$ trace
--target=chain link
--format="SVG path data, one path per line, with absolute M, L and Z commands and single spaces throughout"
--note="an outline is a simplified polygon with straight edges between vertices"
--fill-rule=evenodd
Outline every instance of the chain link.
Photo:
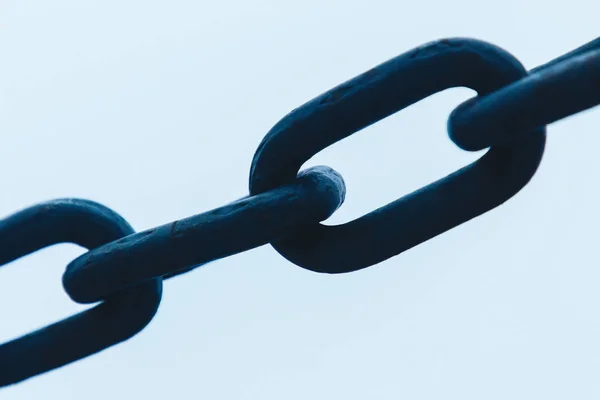
M 62 366 L 93 354 L 130 338 L 143 329 L 153 318 L 161 301 L 162 291 L 162 279 L 152 279 L 137 284 L 124 292 L 115 294 L 99 305 L 9 342 L 0 345 L 0 385 L 5 386 Z M 101 205 L 91 201 L 74 199 L 58 199 L 28 208 L 0 221 L 0 265 L 4 264 L 41 249 L 59 243 L 72 243 L 91 249 L 132 234 L 134 230 L 120 215 Z
M 146 279 L 175 276 L 212 261 L 267 244 L 299 226 L 315 224 L 328 218 L 343 202 L 345 191 L 344 182 L 338 173 L 327 167 L 315 167 L 298 174 L 298 178 L 290 184 L 256 196 L 247 197 L 211 211 L 128 236 L 86 253 L 69 264 L 63 277 L 64 289 L 75 302 L 92 303 L 101 300 L 111 293 Z
M 284 258 L 305 269 L 326 273 L 346 273 L 377 264 L 499 206 L 520 191 L 534 175 L 542 159 L 546 137 L 546 125 L 600 104 L 600 38 L 529 72 L 511 54 L 491 44 L 473 39 L 455 38 L 428 43 L 396 57 L 320 95 L 286 115 L 267 134 L 256 151 L 250 171 L 249 196 L 219 208 L 136 234 L 120 215 L 100 204 L 81 199 L 60 199 L 29 207 L 0 221 L 0 266 L 46 247 L 63 242 L 76 243 L 90 250 L 70 263 L 63 276 L 63 287 L 72 300 L 85 304 L 101 301 L 100 305 L 29 334 L 0 345 L 0 386 L 9 385 L 60 367 L 127 340 L 143 329 L 153 318 L 160 304 L 163 280 L 179 275 L 212 261 L 270 243 Z M 382 119 L 443 90 L 459 86 L 474 89 L 478 95 L 458 106 L 450 115 L 447 128 L 450 137 L 459 147 L 470 151 L 490 148 L 479 160 L 447 176 L 349 223 L 332 227 L 319 224 L 335 212 L 344 201 L 345 187 L 342 177 L 329 167 L 315 167 L 299 172 L 301 166 L 318 152 Z
M 453 111 L 449 120 L 448 129 L 450 138 L 462 149 L 473 151 L 504 143 L 517 143 L 523 135 L 537 127 L 546 125 L 594 106 L 600 103 L 600 50 L 595 50 L 585 54 L 575 56 L 567 61 L 536 69 L 526 77 L 487 96 L 472 99 L 462 104 Z M 485 131 L 485 135 L 478 134 Z
M 253 159 L 250 177 L 250 193 L 257 194 L 293 180 L 299 168 L 311 157 L 328 146 L 376 122 L 433 94 L 452 87 L 467 86 L 484 95 L 526 76 L 525 68 L 512 56 L 494 45 L 471 39 L 450 39 L 427 44 L 396 57 L 352 79 L 297 108 L 276 124 L 262 141 Z M 315 224 L 300 228 L 272 244 L 276 250 L 294 264 L 313 271 L 335 273 L 355 271 L 383 261 L 498 206 L 518 192 L 533 176 L 541 160 L 545 142 L 544 127 L 533 130 L 527 139 L 512 145 L 494 147 L 476 162 L 415 192 L 344 225 L 330 226 Z

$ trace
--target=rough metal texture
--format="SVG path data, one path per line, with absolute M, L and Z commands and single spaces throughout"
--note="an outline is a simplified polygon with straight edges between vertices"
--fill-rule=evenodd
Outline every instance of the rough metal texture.
M 465 86 L 476 90 L 480 97 L 526 76 L 525 68 L 510 54 L 488 43 L 467 39 L 450 39 L 427 44 L 390 60 L 312 100 L 291 112 L 272 128 L 260 145 L 253 160 L 250 179 L 250 194 L 257 194 L 293 180 L 300 166 L 319 151 L 367 126 L 433 94 L 452 87 Z M 526 139 L 512 145 L 493 147 L 476 162 L 415 192 L 344 225 L 330 226 L 316 224 L 298 229 L 288 236 L 273 242 L 274 248 L 291 262 L 310 270 L 329 273 L 340 273 L 358 270 L 385 260 L 500 205 L 519 191 L 533 176 L 541 160 L 545 142 L 544 126 L 533 129 Z
M 244 198 L 214 210 L 125 237 L 81 256 L 69 264 L 63 277 L 64 288 L 73 300 L 82 303 L 96 302 L 112 292 L 153 277 L 170 277 L 215 260 L 264 245 L 284 235 L 291 229 L 325 220 L 342 204 L 345 192 L 343 180 L 338 173 L 327 167 L 314 167 L 298 175 L 298 179 L 290 184 L 256 196 Z
M 43 248 L 62 242 L 73 242 L 90 250 L 70 263 L 63 276 L 63 287 L 74 301 L 81 303 L 103 302 L 93 308 L 0 346 L 0 386 L 10 385 L 81 359 L 134 336 L 151 321 L 160 303 L 163 280 L 179 275 L 212 261 L 269 243 L 291 262 L 309 270 L 327 273 L 345 273 L 377 264 L 502 204 L 527 184 L 539 166 L 544 151 L 545 125 L 600 104 L 600 38 L 529 72 L 511 54 L 489 43 L 471 39 L 455 38 L 428 43 L 377 66 L 319 96 L 289 113 L 270 130 L 255 153 L 250 174 L 250 195 L 222 207 L 136 234 L 126 221 L 110 209 L 88 200 L 61 199 L 29 207 L 0 221 L 0 266 Z M 456 86 L 473 88 L 479 95 L 454 109 L 448 121 L 449 136 L 460 147 L 471 151 L 491 147 L 481 159 L 437 181 L 349 223 L 337 226 L 320 225 L 342 204 L 346 190 L 341 176 L 328 167 L 316 167 L 298 173 L 300 167 L 319 151 L 408 106 L 438 92 Z

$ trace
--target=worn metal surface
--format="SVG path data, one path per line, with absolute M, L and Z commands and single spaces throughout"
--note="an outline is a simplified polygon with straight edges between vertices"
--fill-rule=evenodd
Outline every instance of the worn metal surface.
M 89 200 L 61 199 L 33 206 L 0 220 L 0 266 L 50 245 L 66 242 L 76 243 L 90 250 L 70 263 L 63 276 L 63 286 L 72 299 L 82 304 L 103 301 L 100 305 L 0 346 L 0 387 L 12 384 L 83 358 L 132 337 L 151 321 L 160 303 L 163 280 L 184 273 L 206 263 L 269 243 L 290 261 L 309 270 L 327 273 L 350 272 L 376 264 L 503 204 L 529 182 L 542 159 L 546 137 L 545 125 L 600 103 L 600 38 L 527 73 L 515 57 L 492 44 L 472 39 L 456 38 L 431 42 L 389 60 L 319 96 L 289 113 L 270 130 L 255 153 L 250 173 L 250 195 L 223 207 L 136 234 L 116 212 Z M 406 107 L 440 91 L 457 86 L 471 87 L 479 94 L 456 108 L 448 120 L 449 135 L 458 145 L 471 151 L 492 146 L 478 161 L 347 224 L 336 226 L 321 225 L 344 201 L 345 187 L 341 176 L 328 167 L 317 167 L 298 173 L 300 167 L 319 151 Z
M 525 68 L 506 51 L 487 43 L 469 39 L 449 39 L 425 45 L 396 57 L 319 96 L 291 112 L 274 126 L 262 141 L 253 160 L 250 179 L 250 192 L 257 194 L 293 180 L 300 166 L 322 149 L 428 96 L 452 87 L 467 86 L 484 95 L 526 76 Z M 310 270 L 329 273 L 340 273 L 358 270 L 385 260 L 502 204 L 520 190 L 534 174 L 541 160 L 545 142 L 545 129 L 541 127 L 531 131 L 530 136 L 515 145 L 492 148 L 477 161 L 417 191 L 346 224 L 334 226 L 316 224 L 298 229 L 286 237 L 273 242 L 273 247 L 291 262 Z
M 189 270 L 211 261 L 264 245 L 284 235 L 292 228 L 317 223 L 328 218 L 343 202 L 345 189 L 342 177 L 329 167 L 315 167 L 301 173 L 293 183 L 257 196 L 247 197 L 214 210 L 129 236 L 82 255 L 69 264 L 63 277 L 64 288 L 73 300 L 82 303 L 94 302 L 119 289 L 150 278 L 165 276 L 170 277 Z

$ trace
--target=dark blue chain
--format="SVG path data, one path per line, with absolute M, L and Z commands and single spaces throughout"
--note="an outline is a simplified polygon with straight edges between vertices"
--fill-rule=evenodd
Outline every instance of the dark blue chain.
M 141 282 L 123 292 L 114 294 L 98 306 L 11 341 L 0 346 L 0 386 L 12 384 L 83 358 L 130 338 L 143 329 L 153 318 L 161 301 L 162 289 L 162 280 L 158 278 Z M 59 243 L 73 243 L 91 249 L 132 234 L 134 229 L 120 216 L 106 207 L 90 201 L 74 199 L 59 199 L 30 207 L 3 220 L 0 224 L 0 265 L 4 264 L 41 249 Z
M 600 104 L 600 38 L 529 72 L 509 53 L 491 44 L 475 40 L 457 38 L 429 43 L 392 59 L 328 91 L 289 113 L 268 132 L 255 154 L 250 173 L 250 195 L 223 207 L 136 234 L 116 212 L 91 201 L 72 199 L 57 200 L 32 206 L 0 221 L 0 266 L 50 245 L 70 241 L 90 250 L 70 263 L 63 276 L 63 288 L 74 301 L 84 303 L 103 302 L 98 306 L 0 346 L 0 385 L 5 386 L 51 370 L 93 354 L 134 336 L 151 321 L 160 303 L 163 280 L 184 273 L 212 261 L 270 243 L 282 255 L 295 264 L 312 271 L 335 273 L 355 271 L 381 262 L 499 206 L 520 191 L 534 175 L 542 159 L 546 136 L 545 125 Z M 328 167 L 317 167 L 299 172 L 301 166 L 321 150 L 390 115 L 442 90 L 459 86 L 473 88 L 479 95 L 455 108 L 448 121 L 448 134 L 458 146 L 469 151 L 490 148 L 479 160 L 439 180 L 347 224 L 332 226 L 321 225 L 344 201 L 345 187 L 340 175 Z
M 120 289 L 151 278 L 162 277 L 168 278 L 215 260 L 264 245 L 300 226 L 313 224 L 326 219 L 343 203 L 345 191 L 344 182 L 338 173 L 327 167 L 315 167 L 298 174 L 298 178 L 293 182 L 257 196 L 247 197 L 214 210 L 125 237 L 79 257 L 69 264 L 63 277 L 64 288 L 73 300 L 82 303 L 93 303 Z
M 250 193 L 257 194 L 293 180 L 300 166 L 324 148 L 376 122 L 433 94 L 452 87 L 465 86 L 475 90 L 482 96 L 526 76 L 525 68 L 512 56 L 499 48 L 484 42 L 466 39 L 450 39 L 427 44 L 388 61 L 316 98 L 291 112 L 272 128 L 260 145 L 253 160 L 250 178 Z M 335 273 L 354 271 L 383 261 L 483 213 L 499 205 L 517 193 L 533 176 L 541 160 L 545 142 L 545 128 L 535 128 L 526 139 L 514 145 L 493 147 L 475 163 L 349 223 L 337 226 L 314 224 L 295 230 L 287 236 L 273 242 L 274 248 L 290 261 L 304 268 L 318 272 Z

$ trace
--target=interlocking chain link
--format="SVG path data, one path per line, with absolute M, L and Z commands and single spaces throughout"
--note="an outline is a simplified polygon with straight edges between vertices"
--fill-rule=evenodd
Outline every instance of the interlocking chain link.
M 488 43 L 467 39 L 449 39 L 427 44 L 392 59 L 340 85 L 294 110 L 275 125 L 263 140 L 255 154 L 250 175 L 250 193 L 257 194 L 293 180 L 300 166 L 322 149 L 380 120 L 429 96 L 449 88 L 463 86 L 475 89 L 481 97 L 526 76 L 525 68 L 510 54 Z M 274 248 L 290 261 L 304 268 L 318 272 L 339 273 L 358 270 L 385 260 L 450 229 L 499 205 L 514 195 L 531 179 L 541 160 L 545 142 L 545 128 L 534 129 L 526 139 L 512 145 L 493 147 L 479 160 L 460 170 L 347 224 L 335 226 L 314 224 L 298 229 L 273 243 Z
M 163 281 L 159 278 L 141 282 L 123 292 L 114 294 L 98 306 L 1 345 L 0 350 L 0 385 L 5 386 L 62 366 L 85 357 L 130 338 L 143 329 L 153 318 L 161 301 Z M 60 199 L 33 206 L 0 221 L 0 265 L 4 264 L 41 249 L 59 243 L 72 243 L 91 249 L 132 234 L 134 230 L 120 215 L 101 205 L 87 200 L 69 199 Z
M 83 304 L 101 301 L 100 305 L 0 346 L 0 386 L 10 385 L 78 360 L 133 337 L 151 321 L 160 304 L 163 280 L 179 275 L 212 261 L 270 243 L 284 257 L 301 268 L 324 273 L 346 273 L 377 264 L 499 206 L 520 191 L 534 175 L 542 159 L 546 137 L 546 125 L 600 104 L 600 38 L 529 72 L 512 55 L 492 44 L 472 39 L 454 38 L 428 43 L 396 57 L 320 95 L 286 115 L 267 134 L 256 151 L 250 171 L 250 195 L 219 208 L 136 234 L 120 215 L 98 203 L 78 199 L 60 199 L 29 207 L 0 221 L 0 266 L 51 245 L 66 242 L 76 243 L 90 250 L 70 263 L 63 276 L 63 287 L 72 300 Z M 471 151 L 490 148 L 478 161 L 349 223 L 336 226 L 321 225 L 344 203 L 345 187 L 342 177 L 329 167 L 320 166 L 298 172 L 302 165 L 318 152 L 380 120 L 440 91 L 457 86 L 474 89 L 478 95 L 458 106 L 448 118 L 448 135 L 459 147 Z

